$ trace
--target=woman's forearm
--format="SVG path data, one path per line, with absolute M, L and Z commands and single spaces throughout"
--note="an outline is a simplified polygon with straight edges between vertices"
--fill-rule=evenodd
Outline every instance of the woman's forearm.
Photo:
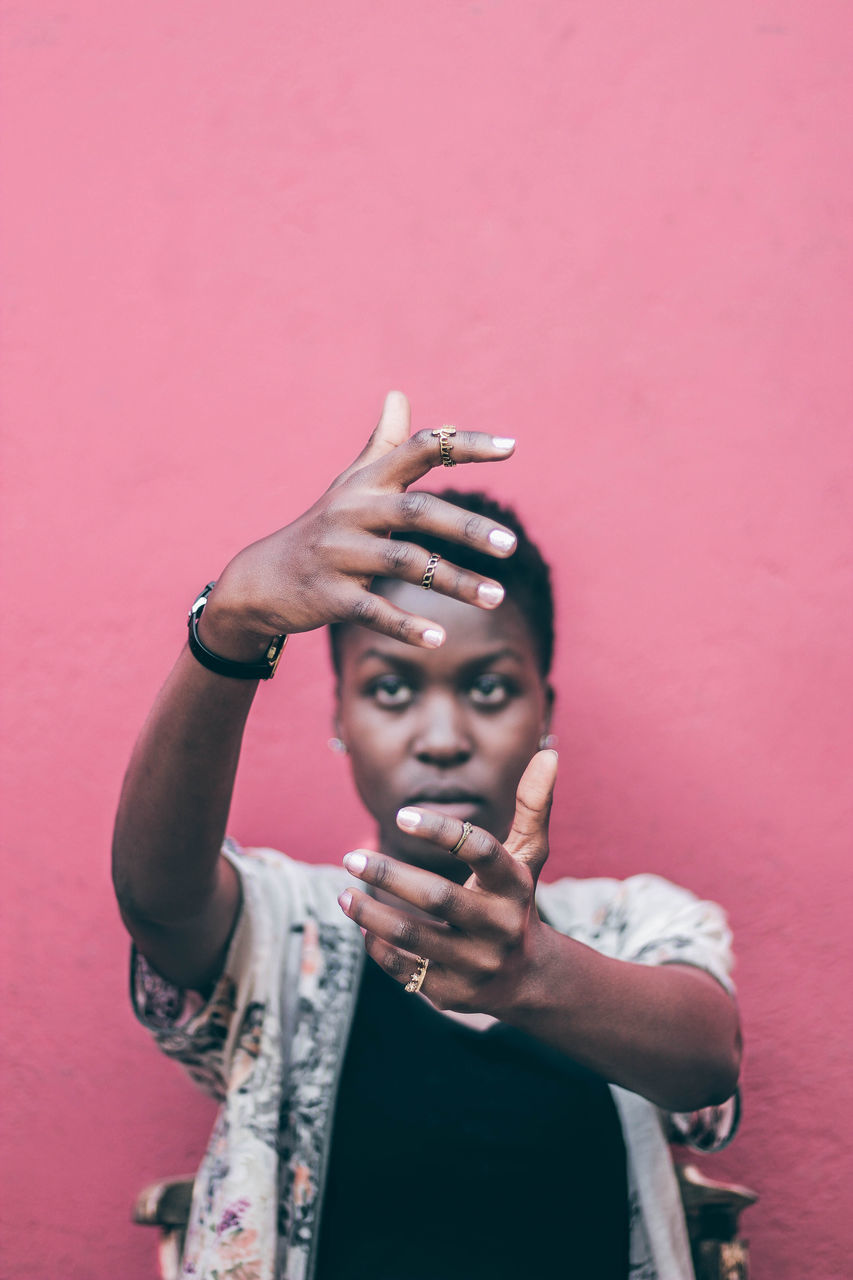
M 256 682 L 231 679 L 207 671 L 184 649 L 160 693 L 136 744 L 125 778 L 117 814 L 113 845 L 113 876 L 118 899 L 125 915 L 164 925 L 195 917 L 214 893 L 220 849 L 225 830 L 245 724 L 257 686 Z
M 610 958 L 545 926 L 537 948 L 540 953 L 512 1007 L 500 1012 L 502 1019 L 557 1048 L 610 1081 L 638 1093 L 668 1111 L 689 1111 L 726 1100 L 736 1088 L 740 1059 L 739 1017 L 734 1001 L 707 972 L 680 964 L 643 965 Z

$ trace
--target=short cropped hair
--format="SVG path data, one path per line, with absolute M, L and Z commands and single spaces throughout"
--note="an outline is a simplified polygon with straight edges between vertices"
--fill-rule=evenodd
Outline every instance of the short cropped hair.
M 542 676 L 547 679 L 552 665 L 554 648 L 554 604 L 550 569 L 538 547 L 529 536 L 515 510 L 498 502 L 481 491 L 461 491 L 447 487 L 434 496 L 509 529 L 516 535 L 517 545 L 513 555 L 501 560 L 468 545 L 429 536 L 428 550 L 462 568 L 499 582 L 527 623 L 533 639 Z M 349 623 L 333 623 L 328 626 L 332 663 L 336 673 L 340 672 L 339 632 Z M 392 532 L 392 539 L 423 545 L 423 534 L 416 532 Z

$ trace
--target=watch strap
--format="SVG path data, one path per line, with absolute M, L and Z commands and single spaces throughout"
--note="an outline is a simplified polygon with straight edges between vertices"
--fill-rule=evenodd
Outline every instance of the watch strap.
M 200 664 L 219 675 L 246 680 L 267 680 L 273 677 L 288 637 L 282 634 L 271 637 L 263 658 L 259 661 L 250 663 L 238 662 L 217 655 L 203 644 L 198 633 L 198 623 L 211 591 L 215 585 L 215 581 L 207 584 L 192 604 L 188 616 L 188 644 L 191 652 Z

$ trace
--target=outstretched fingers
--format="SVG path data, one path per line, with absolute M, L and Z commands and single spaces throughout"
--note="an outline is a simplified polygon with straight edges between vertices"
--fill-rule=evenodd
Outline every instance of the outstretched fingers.
M 344 867 L 364 885 L 383 892 L 429 916 L 432 923 L 440 923 L 442 927 L 449 927 L 457 934 L 500 931 L 504 924 L 499 910 L 482 894 L 433 872 L 367 850 L 355 850 L 344 857 Z M 417 951 L 416 941 L 423 945 L 424 938 L 407 937 L 388 938 L 407 949 Z M 377 924 L 375 918 L 368 923 L 361 919 L 357 922 L 371 929 Z
M 370 515 L 370 527 L 376 531 L 408 532 L 422 535 L 423 545 L 428 546 L 430 536 L 457 543 L 477 550 L 485 554 L 503 558 L 515 551 L 517 536 L 504 526 L 484 516 L 424 491 L 412 490 L 401 494 L 383 495 L 374 502 Z
M 443 848 L 469 866 L 480 886 L 489 892 L 502 897 L 522 901 L 529 895 L 529 879 L 504 846 L 487 831 L 455 817 L 438 813 L 419 806 L 406 806 L 397 812 L 397 824 L 402 830 Z
M 379 464 L 384 483 L 404 489 L 425 476 L 435 467 L 468 463 L 500 461 L 510 457 L 515 447 L 515 439 L 451 428 L 438 428 L 418 431 L 404 444 L 385 456 Z
M 549 854 L 549 822 L 558 768 L 558 752 L 547 748 L 534 755 L 524 772 L 517 788 L 515 814 L 512 827 L 506 842 L 506 848 L 517 863 L 526 865 L 535 883 Z
M 396 580 L 422 586 L 467 603 L 486 608 L 495 608 L 502 603 L 505 593 L 503 586 L 494 580 L 468 570 L 463 569 L 414 543 L 392 539 L 366 538 L 353 545 L 353 557 L 361 572 L 370 576 Z
M 411 645 L 427 648 L 438 648 L 445 642 L 446 634 L 443 628 L 426 617 L 405 612 L 381 596 L 353 587 L 352 592 L 341 603 L 336 621 L 357 625 Z
M 377 900 L 362 892 L 346 889 L 339 897 L 339 902 L 346 915 L 365 931 L 388 945 L 411 956 L 426 955 L 437 963 L 452 964 L 457 961 L 461 944 L 465 946 L 462 936 L 439 922 L 416 916 Z
M 481 1003 L 483 988 L 501 973 L 506 959 L 520 938 L 524 913 L 519 903 L 452 882 L 431 872 L 364 849 L 346 854 L 343 863 L 360 884 L 344 890 L 337 899 L 344 913 L 363 930 L 367 954 L 393 978 L 404 985 L 416 978 L 420 960 L 429 961 L 428 980 L 409 989 L 420 990 L 441 1007 L 472 1008 Z
M 449 425 L 420 431 L 411 436 L 411 412 L 407 397 L 401 391 L 390 391 L 387 395 L 379 421 L 364 448 L 352 463 L 336 479 L 331 487 L 337 487 L 356 473 L 375 464 L 379 466 L 382 486 L 403 490 L 438 466 L 451 467 L 461 463 L 499 461 L 511 456 L 515 447 L 515 439 L 484 433 L 459 430 Z
M 388 454 L 406 442 L 409 438 L 411 426 L 411 412 L 409 402 L 404 393 L 392 389 L 387 394 L 379 420 L 363 450 L 348 468 L 337 477 L 332 487 L 338 486 L 353 474 Z

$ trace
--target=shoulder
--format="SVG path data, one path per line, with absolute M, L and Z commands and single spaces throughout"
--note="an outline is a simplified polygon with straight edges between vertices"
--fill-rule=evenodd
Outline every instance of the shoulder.
M 723 908 L 656 874 L 639 874 L 623 880 L 600 878 L 581 880 L 568 878 L 540 887 L 537 896 L 544 919 L 556 929 L 610 956 L 645 963 L 686 962 L 708 970 L 729 990 L 732 964 L 731 936 Z
M 223 852 L 238 872 L 246 901 L 257 910 L 269 912 L 286 908 L 286 914 L 294 921 L 310 916 L 321 921 L 339 922 L 341 913 L 336 899 L 351 878 L 342 866 L 305 863 L 268 847 L 243 848 L 229 836 L 223 846 Z
M 696 895 L 660 876 L 650 873 L 634 875 L 623 880 L 603 877 L 580 879 L 567 877 L 539 887 L 537 893 L 541 906 L 553 924 L 562 931 L 564 925 L 582 924 L 587 927 L 593 927 L 616 915 L 626 921 L 650 912 L 669 911 L 689 906 L 699 901 Z

